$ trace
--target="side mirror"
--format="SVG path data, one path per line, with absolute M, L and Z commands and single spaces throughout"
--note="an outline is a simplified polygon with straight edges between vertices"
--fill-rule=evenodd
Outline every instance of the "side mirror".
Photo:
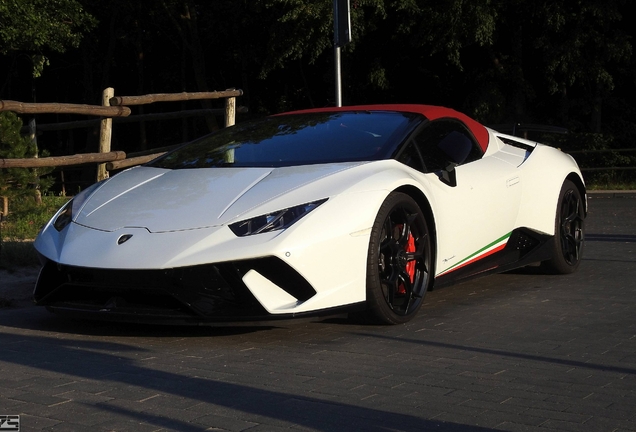
M 438 172 L 438 176 L 441 181 L 451 187 L 455 187 L 457 185 L 456 176 L 456 168 L 458 164 L 452 162 L 443 170 Z

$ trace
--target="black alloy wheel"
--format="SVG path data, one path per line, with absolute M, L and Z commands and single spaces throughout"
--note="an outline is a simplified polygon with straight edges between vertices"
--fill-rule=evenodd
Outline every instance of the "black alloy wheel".
M 372 229 L 368 255 L 367 274 L 367 298 L 370 311 L 373 317 L 385 323 L 392 324 L 404 323 L 412 319 L 422 305 L 423 299 L 430 285 L 432 274 L 432 244 L 431 237 L 426 219 L 416 202 L 408 195 L 394 192 L 389 195 L 381 206 Z
M 584 204 L 580 193 L 578 189 L 570 180 L 566 180 L 563 185 L 560 193 L 556 215 L 555 226 L 555 234 L 552 258 L 544 263 L 546 268 L 552 273 L 563 274 L 568 274 L 574 272 L 580 264 L 582 256 L 584 241 Z

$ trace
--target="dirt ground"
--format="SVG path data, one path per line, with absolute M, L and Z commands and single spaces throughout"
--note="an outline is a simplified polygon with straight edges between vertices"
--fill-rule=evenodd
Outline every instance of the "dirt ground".
M 14 269 L 10 272 L 6 270 L 0 269 L 0 308 L 15 307 L 25 307 L 33 305 L 32 299 L 32 295 L 39 270 L 39 267 L 26 267 Z

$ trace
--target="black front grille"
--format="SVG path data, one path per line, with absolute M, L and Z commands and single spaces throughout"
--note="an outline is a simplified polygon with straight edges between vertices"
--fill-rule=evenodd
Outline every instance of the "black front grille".
M 261 259 L 157 270 L 133 270 L 89 268 L 60 265 L 51 261 L 46 263 L 38 280 L 34 296 L 38 304 L 61 308 L 91 311 L 154 315 L 182 315 L 205 318 L 252 317 L 263 317 L 269 315 L 241 280 L 243 275 L 253 268 L 301 301 L 306 300 L 315 294 L 315 290 L 293 269 L 277 258 L 269 257 Z

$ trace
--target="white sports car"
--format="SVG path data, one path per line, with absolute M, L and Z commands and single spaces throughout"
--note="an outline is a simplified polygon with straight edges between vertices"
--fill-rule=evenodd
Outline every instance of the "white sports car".
M 76 316 L 127 321 L 193 323 L 291 317 L 365 310 L 367 314 L 385 323 L 404 323 L 415 316 L 427 291 L 483 275 L 541 262 L 546 270 L 555 273 L 572 273 L 580 264 L 587 196 L 581 172 L 572 157 L 554 148 L 496 132 L 449 108 L 419 105 L 376 105 L 318 109 L 287 113 L 238 124 L 191 142 L 145 165 L 132 168 L 85 189 L 56 213 L 34 242 L 43 264 L 34 293 L 35 302 L 55 312 Z

